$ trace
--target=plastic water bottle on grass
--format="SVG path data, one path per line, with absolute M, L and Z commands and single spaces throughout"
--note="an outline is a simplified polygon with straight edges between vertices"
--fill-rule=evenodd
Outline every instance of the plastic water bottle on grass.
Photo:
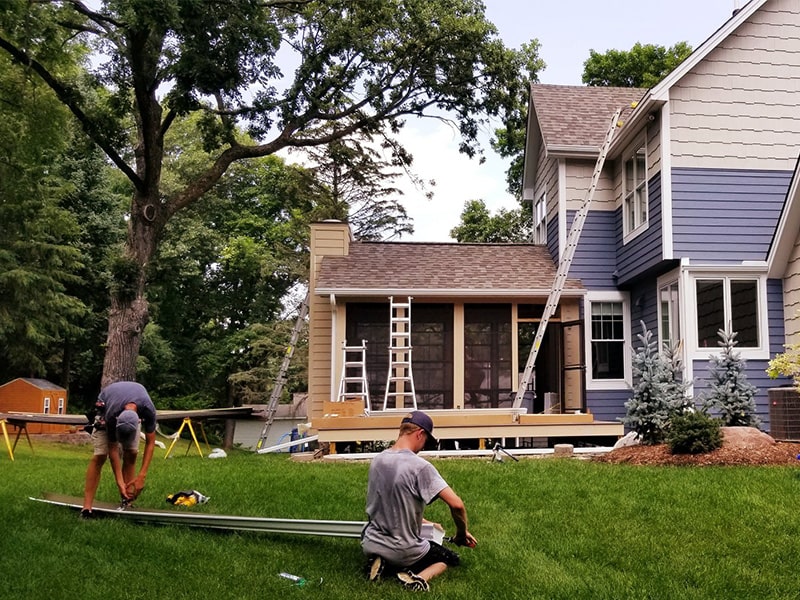
M 303 587 L 307 582 L 305 578 L 298 576 L 286 572 L 282 572 L 278 574 L 282 577 L 291 581 L 298 587 Z

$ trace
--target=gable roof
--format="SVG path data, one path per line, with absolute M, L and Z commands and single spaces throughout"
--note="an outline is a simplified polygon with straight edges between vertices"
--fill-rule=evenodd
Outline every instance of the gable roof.
M 800 157 L 798 157 L 790 184 L 776 229 L 772 239 L 767 259 L 768 269 L 768 276 L 774 278 L 782 278 L 786 275 L 786 271 L 800 231 Z
M 532 103 L 539 123 L 540 134 L 550 154 L 572 150 L 592 151 L 597 154 L 605 138 L 611 118 L 617 109 L 623 109 L 621 120 L 625 121 L 633 109 L 631 104 L 639 101 L 648 91 L 644 88 L 599 87 L 533 84 L 531 88 Z
M 525 244 L 479 244 L 392 242 L 352 242 L 347 256 L 323 256 L 316 284 L 316 293 L 320 295 L 340 294 L 351 296 L 380 296 L 396 294 L 426 296 L 548 296 L 556 274 L 556 268 L 545 246 Z M 567 279 L 564 288 L 564 295 L 582 295 L 584 290 L 579 280 Z
M 42 390 L 62 391 L 66 391 L 64 388 L 45 379 L 37 378 L 18 378 L 0 385 L 1 388 L 15 381 L 22 381 L 27 384 Z

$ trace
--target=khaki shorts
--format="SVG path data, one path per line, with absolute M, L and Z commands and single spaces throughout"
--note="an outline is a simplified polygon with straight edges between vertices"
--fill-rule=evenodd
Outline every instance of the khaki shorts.
M 102 430 L 94 429 L 91 436 L 93 447 L 93 455 L 108 455 L 109 448 L 107 430 Z M 121 450 L 129 450 L 138 451 L 141 428 L 141 423 L 137 429 L 137 434 L 128 446 L 123 446 Z

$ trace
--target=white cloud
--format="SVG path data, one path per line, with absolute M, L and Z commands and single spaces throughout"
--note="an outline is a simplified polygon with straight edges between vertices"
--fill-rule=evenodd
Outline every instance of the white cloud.
M 407 178 L 397 184 L 404 192 L 402 202 L 414 222 L 415 234 L 408 239 L 415 241 L 453 241 L 449 236 L 450 230 L 458 224 L 465 202 L 476 199 L 483 200 L 492 213 L 501 208 L 515 208 L 519 206 L 515 199 L 505 191 L 505 164 L 489 147 L 487 134 L 481 141 L 486 157 L 486 162 L 481 164 L 477 158 L 471 159 L 458 152 L 459 133 L 444 123 L 431 119 L 408 121 L 400 136 L 400 140 L 414 158 L 412 172 L 423 181 L 435 180 L 434 196 L 430 201 L 425 197 L 424 190 L 417 190 Z

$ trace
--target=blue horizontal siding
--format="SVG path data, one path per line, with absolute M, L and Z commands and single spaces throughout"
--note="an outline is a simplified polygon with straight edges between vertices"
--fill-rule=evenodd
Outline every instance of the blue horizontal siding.
M 625 416 L 626 410 L 624 405 L 632 396 L 632 391 L 629 389 L 622 389 L 618 390 L 591 390 L 587 391 L 587 411 L 591 413 L 594 419 L 600 421 L 618 421 Z
M 662 248 L 662 224 L 663 220 L 662 201 L 661 176 L 660 171 L 648 181 L 648 228 L 623 245 L 623 218 L 621 209 L 616 211 L 616 219 L 615 236 L 617 249 L 616 268 L 618 272 L 618 284 L 622 285 L 651 269 L 660 263 L 663 257 Z
M 613 276 L 616 266 L 616 250 L 614 236 L 615 211 L 590 211 L 587 215 L 569 272 L 569 278 L 580 278 L 586 288 L 592 290 L 616 290 L 616 282 Z M 570 227 L 577 211 L 569 211 L 568 216 L 568 222 Z
M 791 179 L 791 171 L 738 170 L 727 169 L 672 168 L 672 205 L 673 249 L 675 258 L 736 263 L 746 260 L 765 260 Z

